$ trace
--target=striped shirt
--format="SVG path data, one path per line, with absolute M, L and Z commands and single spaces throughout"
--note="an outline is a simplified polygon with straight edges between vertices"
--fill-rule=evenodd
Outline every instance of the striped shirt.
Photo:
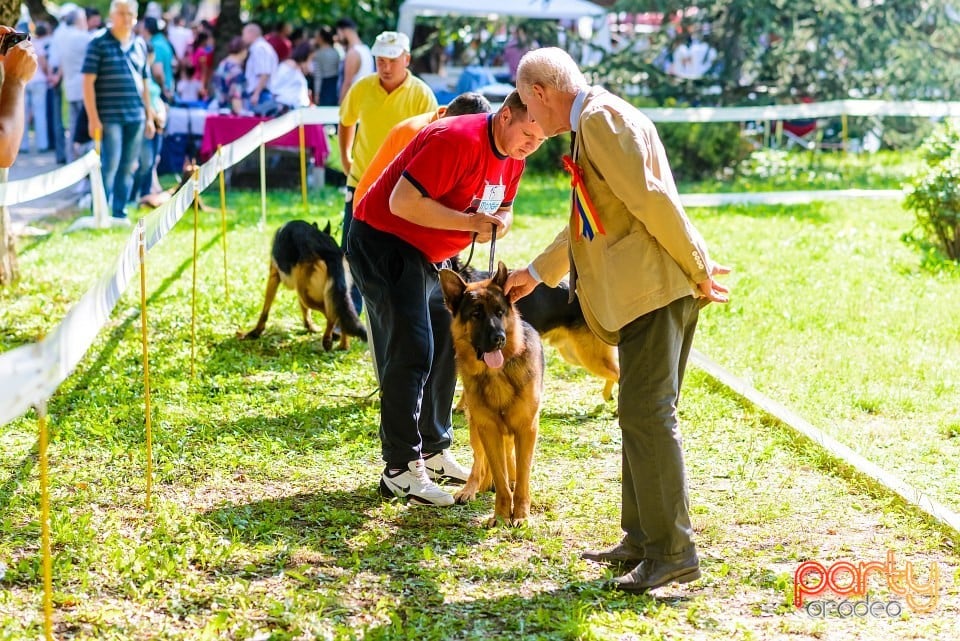
M 105 123 L 125 123 L 145 120 L 145 109 L 142 97 L 143 82 L 148 77 L 146 45 L 140 38 L 134 37 L 128 49 L 124 51 L 119 42 L 109 29 L 89 42 L 81 73 L 96 75 L 94 86 L 97 110 L 101 121 Z

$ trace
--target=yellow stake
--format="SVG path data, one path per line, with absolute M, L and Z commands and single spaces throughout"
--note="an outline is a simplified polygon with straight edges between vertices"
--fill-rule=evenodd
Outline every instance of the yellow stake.
M 299 137 L 300 159 L 302 194 L 305 219 L 308 215 L 307 186 L 306 158 L 305 135 L 305 129 L 303 123 L 298 126 Z
M 846 113 L 841 113 L 842 135 L 842 151 L 846 153 L 848 146 L 848 122 Z
M 40 424 L 40 540 L 43 569 L 43 633 L 47 641 L 53 641 L 53 558 L 50 551 L 50 479 L 47 467 L 47 405 L 45 401 L 36 406 L 37 414 Z
M 142 355 L 144 379 L 145 424 L 146 436 L 146 485 L 145 508 L 148 512 L 151 508 L 153 462 L 152 457 L 152 431 L 150 377 L 148 350 L 147 319 L 145 244 L 145 223 L 143 217 L 138 221 L 139 235 L 140 286 L 141 292 L 141 317 Z
M 222 153 L 222 145 L 218 145 L 217 151 L 220 169 L 219 174 L 220 200 L 223 246 L 224 277 L 225 299 L 226 303 L 229 304 L 228 270 L 227 251 L 226 203 L 225 182 Z
M 199 208 L 199 172 L 196 168 L 193 175 L 194 187 L 195 191 L 194 198 L 194 223 L 193 256 L 192 291 L 191 337 L 191 378 L 195 377 L 196 328 L 197 272 L 198 248 L 198 230 Z
M 42 402 L 35 407 L 39 418 L 39 454 L 41 505 L 42 568 L 44 589 L 43 600 L 44 624 L 44 633 L 46 641 L 53 641 L 52 568 L 50 520 L 50 509 L 48 463 L 48 429 L 46 413 L 46 403 Z

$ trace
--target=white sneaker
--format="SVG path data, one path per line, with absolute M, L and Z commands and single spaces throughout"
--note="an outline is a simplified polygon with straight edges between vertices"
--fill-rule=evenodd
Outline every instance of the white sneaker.
M 425 505 L 448 506 L 455 504 L 454 497 L 437 486 L 427 475 L 422 459 L 409 462 L 407 470 L 395 470 L 385 469 L 381 477 L 380 486 L 381 496 L 407 498 L 411 501 Z
M 455 484 L 465 484 L 470 474 L 470 470 L 460 465 L 453 457 L 447 449 L 440 452 L 432 453 L 424 456 L 424 463 L 428 475 L 436 482 L 447 482 Z

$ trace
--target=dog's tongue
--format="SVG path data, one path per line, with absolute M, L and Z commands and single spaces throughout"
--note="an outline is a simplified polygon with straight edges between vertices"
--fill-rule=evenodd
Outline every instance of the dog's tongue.
M 483 353 L 483 359 L 487 366 L 493 369 L 498 369 L 502 367 L 504 363 L 504 358 L 502 350 L 496 350 L 494 351 Z

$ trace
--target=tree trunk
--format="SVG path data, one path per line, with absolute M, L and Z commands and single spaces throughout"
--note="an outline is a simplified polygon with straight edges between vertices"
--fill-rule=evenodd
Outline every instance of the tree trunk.
M 0 0 L 0 24 L 15 28 L 20 14 L 20 0 Z
M 218 63 L 226 56 L 229 43 L 232 38 L 241 34 L 242 24 L 240 16 L 241 0 L 221 0 L 220 13 L 217 22 L 217 30 L 215 44 L 215 59 Z
M 28 8 L 31 17 L 34 23 L 41 21 L 51 22 L 51 15 L 47 10 L 43 1 L 44 0 L 24 0 L 24 1 Z M 15 26 L 12 22 L 9 26 Z M 19 9 L 19 2 L 17 6 Z

